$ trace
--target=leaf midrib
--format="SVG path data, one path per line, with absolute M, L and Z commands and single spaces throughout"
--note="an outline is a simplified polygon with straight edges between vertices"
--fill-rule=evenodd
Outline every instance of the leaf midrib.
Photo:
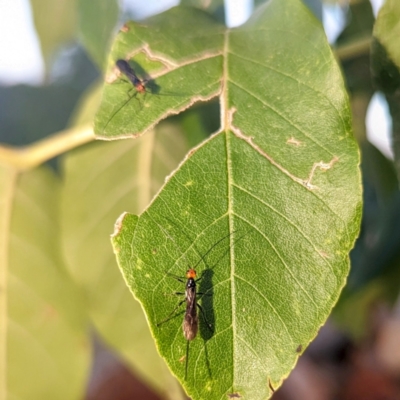
M 232 193 L 233 178 L 231 173 L 232 169 L 231 148 L 231 142 L 228 128 L 230 124 L 229 121 L 230 116 L 228 106 L 228 58 L 227 56 L 229 52 L 229 37 L 231 30 L 227 29 L 224 36 L 223 60 L 222 83 L 223 81 L 221 96 L 221 118 L 223 119 L 221 122 L 222 129 L 225 130 L 227 181 L 228 211 L 227 209 L 228 218 L 229 232 L 232 233 L 234 231 Z M 236 312 L 235 301 L 235 288 L 234 284 L 235 270 L 234 266 L 235 262 L 233 244 L 234 246 L 233 235 L 230 235 L 230 277 L 231 307 L 232 317 L 231 315 L 232 327 L 232 383 L 231 387 L 235 388 L 235 362 L 234 364 L 236 350 L 235 345 L 236 341 L 235 338 L 237 334 L 236 329 L 236 321 L 235 316 Z

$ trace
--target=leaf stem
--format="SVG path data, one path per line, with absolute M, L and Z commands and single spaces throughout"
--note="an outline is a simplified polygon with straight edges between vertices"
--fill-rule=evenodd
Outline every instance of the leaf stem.
M 61 131 L 56 133 L 51 136 L 27 146 L 19 147 L 8 146 L 4 145 L 0 146 L 0 163 L 6 164 L 12 166 L 20 171 L 31 169 L 41 164 L 50 159 L 76 147 L 94 140 L 95 138 L 92 125 L 85 125 Z

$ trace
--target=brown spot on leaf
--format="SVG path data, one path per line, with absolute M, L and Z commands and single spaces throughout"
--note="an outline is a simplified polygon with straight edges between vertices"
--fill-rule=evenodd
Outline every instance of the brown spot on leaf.
M 296 352 L 299 353 L 301 352 L 303 348 L 301 344 L 296 348 Z

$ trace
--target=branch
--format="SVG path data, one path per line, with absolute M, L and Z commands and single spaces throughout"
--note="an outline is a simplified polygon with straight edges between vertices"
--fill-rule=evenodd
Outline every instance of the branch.
M 6 146 L 0 146 L 0 163 L 7 164 L 12 166 L 21 171 L 33 168 L 63 153 L 76 147 L 94 140 L 95 139 L 92 126 L 90 125 L 85 125 L 65 130 L 58 132 L 51 136 L 27 146 L 20 147 Z

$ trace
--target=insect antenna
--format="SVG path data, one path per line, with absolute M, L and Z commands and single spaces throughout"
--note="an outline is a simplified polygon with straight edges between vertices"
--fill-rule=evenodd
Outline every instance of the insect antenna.
M 203 255 L 193 268 L 194 270 L 199 265 L 201 261 L 203 261 L 208 254 L 221 242 L 226 239 L 230 236 L 236 232 L 237 231 L 233 231 L 231 232 L 220 239 Z M 201 279 L 201 277 L 197 279 L 197 280 Z

